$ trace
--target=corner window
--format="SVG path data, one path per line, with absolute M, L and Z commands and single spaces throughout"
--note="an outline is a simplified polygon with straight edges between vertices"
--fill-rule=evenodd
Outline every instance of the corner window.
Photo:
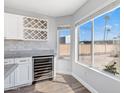
M 91 41 L 92 43 L 91 39 L 92 41 L 91 36 L 91 31 L 92 23 L 90 22 L 88 22 L 79 26 L 78 37 L 79 35 L 78 42 L 78 60 L 79 62 L 87 65 L 91 65 Z
M 59 32 L 59 58 L 66 59 L 70 59 L 70 48 L 71 38 L 70 33 L 70 29 L 62 29 L 58 30 Z
M 111 68 L 111 71 L 115 71 L 116 73 L 116 70 L 118 74 L 119 70 L 119 66 L 120 62 L 119 61 L 120 51 L 119 46 L 120 48 L 120 8 L 117 8 L 117 9 L 111 12 L 105 14 L 95 19 L 94 20 L 94 67 L 98 68 L 99 69 L 108 69 L 105 67 L 109 66 L 114 65 L 115 62 L 115 67 Z
M 78 57 L 77 55 L 78 62 L 87 65 L 89 65 L 101 71 L 101 70 L 104 71 L 108 72 L 117 76 L 119 76 L 120 68 L 120 8 L 117 8 L 113 10 L 93 19 L 90 21 L 86 23 L 79 25 L 77 29 L 78 29 L 78 47 L 77 52 L 78 50 Z

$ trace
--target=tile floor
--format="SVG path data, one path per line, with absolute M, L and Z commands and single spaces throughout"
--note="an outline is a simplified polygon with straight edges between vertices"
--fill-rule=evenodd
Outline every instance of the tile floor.
M 62 75 L 58 74 L 55 80 L 52 81 L 48 80 L 43 81 L 39 82 L 36 83 L 30 86 L 28 86 L 20 88 L 20 90 L 15 90 L 5 91 L 5 93 L 92 93 L 90 92 L 76 80 L 76 79 L 69 75 Z

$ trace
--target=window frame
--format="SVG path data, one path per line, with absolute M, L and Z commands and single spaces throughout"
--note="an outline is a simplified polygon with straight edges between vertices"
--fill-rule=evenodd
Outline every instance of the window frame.
M 102 16 L 115 10 L 121 7 L 119 5 L 117 6 L 116 7 L 101 14 L 89 20 L 88 20 L 85 22 L 79 25 L 75 26 L 75 63 L 77 63 L 82 66 L 86 67 L 90 69 L 100 73 L 101 74 L 103 74 L 113 79 L 115 79 L 119 81 L 120 74 L 119 76 L 113 75 L 110 73 L 108 73 L 102 70 L 95 68 L 94 63 L 94 20 Z M 78 45 L 79 37 L 79 32 L 78 34 L 79 30 L 78 30 L 80 26 L 85 24 L 89 22 L 91 22 L 92 26 L 91 33 L 91 43 L 92 41 L 91 46 L 91 66 L 88 65 L 83 63 L 80 63 L 78 58 L 79 56 L 79 43 Z
M 74 49 L 77 49 L 76 53 L 77 55 L 76 62 L 79 62 L 79 30 L 80 26 L 82 26 L 90 22 L 91 22 L 91 44 L 90 48 L 91 56 L 90 54 L 91 60 L 91 65 L 89 65 L 87 66 L 92 66 L 92 33 L 93 35 L 92 28 L 92 20 L 89 20 L 85 22 L 79 25 L 78 25 L 76 29 L 77 29 L 77 34 L 76 32 L 77 39 L 75 39 L 77 44 L 74 45 L 77 45 L 77 48 Z M 81 64 L 87 65 L 83 63 Z

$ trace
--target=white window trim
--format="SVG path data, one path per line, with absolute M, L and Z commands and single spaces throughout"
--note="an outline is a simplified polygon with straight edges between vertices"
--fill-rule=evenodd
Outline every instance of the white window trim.
M 83 64 L 79 62 L 76 62 L 76 64 L 78 64 L 93 71 L 103 75 L 112 79 L 120 82 L 120 77 L 118 77 L 108 72 L 107 72 L 100 70 L 97 69 L 91 66 L 91 67 L 87 65 Z
M 91 67 L 94 67 L 94 19 L 91 20 L 92 25 L 91 34 L 91 39 L 92 43 L 91 44 L 91 63 L 92 63 Z

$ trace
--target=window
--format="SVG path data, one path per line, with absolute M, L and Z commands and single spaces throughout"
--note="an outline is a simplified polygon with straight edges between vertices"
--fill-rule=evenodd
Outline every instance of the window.
M 78 62 L 88 65 L 91 65 L 93 67 L 99 69 L 97 70 L 102 70 L 107 71 L 113 74 L 118 76 L 119 75 L 120 67 L 120 47 L 120 8 L 117 8 L 112 11 L 98 17 L 89 22 L 86 23 L 78 26 L 78 58 Z M 91 59 L 92 57 L 92 61 Z
M 90 22 L 83 24 L 79 26 L 79 28 L 78 35 L 79 33 L 78 37 L 79 35 L 78 44 L 78 50 L 79 48 L 78 53 L 78 59 L 80 63 L 85 63 L 83 64 L 91 65 L 91 29 L 92 25 L 91 22 Z
M 69 59 L 70 57 L 70 45 L 71 41 L 70 36 L 70 29 L 62 29 L 60 30 L 59 31 L 59 58 Z
M 119 72 L 119 51 L 120 53 L 119 47 L 120 43 L 119 45 L 120 33 L 120 24 L 119 20 L 120 22 L 120 17 L 119 12 L 120 14 L 120 10 L 118 7 L 117 9 L 111 12 L 105 14 L 99 17 L 94 20 L 94 66 L 99 69 L 105 69 L 105 66 L 108 66 L 115 63 L 114 62 L 116 63 L 117 72 Z

